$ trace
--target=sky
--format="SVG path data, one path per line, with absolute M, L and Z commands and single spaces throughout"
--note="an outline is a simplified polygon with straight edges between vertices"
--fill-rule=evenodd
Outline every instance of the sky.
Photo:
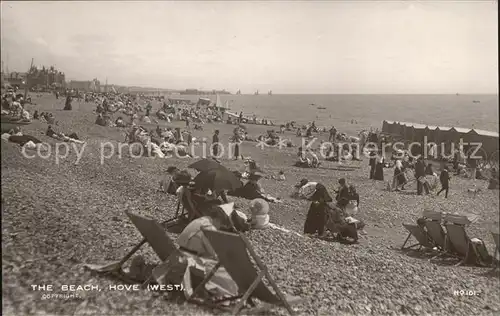
M 498 5 L 496 1 L 462 1 L 351 1 L 209 2 L 119 2 L 58 2 L 1 2 L 1 56 L 4 66 L 10 71 L 27 71 L 33 57 L 35 65 L 55 66 L 66 74 L 67 80 L 90 80 L 94 78 L 114 84 L 172 89 L 225 89 L 234 93 L 238 88 L 244 93 L 272 90 L 274 94 L 301 93 L 376 94 L 498 93 Z

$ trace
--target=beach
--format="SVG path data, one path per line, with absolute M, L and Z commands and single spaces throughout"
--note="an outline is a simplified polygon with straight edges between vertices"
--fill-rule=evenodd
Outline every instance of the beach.
M 387 315 L 495 315 L 500 311 L 498 276 L 486 268 L 454 265 L 456 261 L 429 262 L 427 255 L 403 252 L 399 249 L 408 235 L 401 224 L 415 222 L 425 209 L 452 212 L 471 212 L 480 215 L 479 221 L 466 229 L 470 236 L 484 239 L 489 253 L 495 253 L 490 228 L 499 222 L 499 190 L 487 190 L 487 181 L 475 181 L 482 190 L 476 198 L 466 191 L 473 185 L 469 179 L 452 177 L 449 199 L 385 191 L 386 183 L 368 180 L 368 160 L 343 162 L 343 166 L 353 166 L 353 171 L 344 171 L 338 163 L 323 161 L 318 169 L 295 168 L 297 148 L 260 148 L 253 142 L 242 142 L 242 154 L 253 159 L 271 176 L 282 170 L 287 178 L 282 183 L 268 178 L 261 181 L 266 192 L 284 201 L 270 206 L 271 222 L 295 232 L 299 235 L 271 229 L 247 233 L 248 237 L 281 289 L 287 293 L 301 296 L 305 302 L 297 307 L 300 315 L 362 315 L 366 314 Z M 32 291 L 30 285 L 36 284 L 97 284 L 104 289 L 117 281 L 92 274 L 82 268 L 84 264 L 118 260 L 142 238 L 123 212 L 129 211 L 162 221 L 175 213 L 176 197 L 157 192 L 159 182 L 171 164 L 185 169 L 195 158 L 155 158 L 112 155 L 101 163 L 101 149 L 104 142 L 116 145 L 124 141 L 126 129 L 95 125 L 95 104 L 73 101 L 73 111 L 62 111 L 65 101 L 46 94 L 39 98 L 33 96 L 34 105 L 27 105 L 27 110 L 51 111 L 58 121 L 57 130 L 76 132 L 86 143 L 80 160 L 73 150 L 56 164 L 55 157 L 29 159 L 23 156 L 19 145 L 2 141 L 2 147 L 3 309 L 5 315 L 33 314 L 84 315 L 120 314 L 125 315 L 213 315 L 219 312 L 144 292 L 84 292 L 81 297 L 65 300 L 40 300 L 41 293 Z M 417 96 L 277 95 L 220 96 L 223 102 L 233 100 L 231 109 L 281 122 L 294 121 L 304 124 L 315 120 L 318 126 L 334 126 L 340 131 L 355 135 L 362 129 L 381 128 L 383 119 L 450 126 L 471 127 L 498 131 L 498 96 Z M 303 178 L 320 182 L 332 193 L 341 177 L 356 186 L 361 198 L 360 212 L 355 216 L 366 222 L 367 236 L 361 236 L 358 244 L 348 245 L 301 236 L 310 201 L 290 199 L 293 186 Z M 210 139 L 215 128 L 221 131 L 221 142 L 227 142 L 235 125 L 205 123 L 203 131 L 193 130 L 193 137 Z M 48 124 L 35 121 L 22 128 L 24 132 L 53 145 L 56 141 L 44 135 Z M 248 134 L 255 136 L 277 127 L 246 124 Z M 242 160 L 235 161 L 222 157 L 222 165 L 241 171 L 244 167 Z M 151 249 L 145 245 L 141 251 L 150 262 L 158 261 Z M 248 211 L 248 200 L 232 198 L 239 210 Z M 185 122 L 161 123 L 160 127 L 185 127 Z M 287 132 L 282 136 L 300 144 L 294 132 Z M 462 290 L 475 291 L 473 297 L 456 294 Z M 386 181 L 392 177 L 393 168 L 384 169 Z M 284 315 L 285 310 L 275 309 L 271 315 Z M 327 140 L 329 133 L 322 133 L 317 138 Z M 154 101 L 152 114 L 161 106 Z M 155 128 L 157 124 L 146 124 L 147 129 Z M 312 103 L 327 109 L 318 110 Z

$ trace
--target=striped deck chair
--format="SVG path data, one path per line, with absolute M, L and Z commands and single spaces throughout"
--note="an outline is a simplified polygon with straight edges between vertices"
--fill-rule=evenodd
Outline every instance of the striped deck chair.
M 423 247 L 427 249 L 431 249 L 434 248 L 434 243 L 427 233 L 421 226 L 417 225 L 407 224 L 403 224 L 403 226 L 409 233 L 404 243 L 401 248 L 403 250 L 410 249 L 414 247 L 419 247 L 418 250 L 419 250 Z M 416 239 L 418 243 L 405 247 L 405 246 L 408 242 L 411 236 L 412 236 Z
M 445 225 L 449 238 L 450 243 L 459 255 L 462 260 L 455 265 L 461 265 L 465 263 L 474 263 L 482 266 L 486 266 L 492 259 L 487 252 L 486 247 L 483 240 L 475 238 L 474 239 L 470 239 L 467 234 L 465 229 L 465 225 L 461 224 L 457 224 L 452 222 L 446 222 Z M 475 242 L 477 239 L 478 243 Z
M 203 231 L 216 253 L 218 258 L 218 263 L 196 289 L 190 299 L 192 301 L 196 301 L 196 296 L 204 285 L 222 265 L 238 286 L 240 292 L 238 296 L 227 299 L 230 300 L 241 298 L 231 311 L 233 315 L 237 315 L 243 307 L 246 301 L 254 306 L 247 312 L 259 312 L 266 311 L 275 306 L 281 306 L 286 308 L 291 315 L 296 314 L 290 305 L 301 303 L 301 298 L 292 296 L 285 296 L 280 290 L 274 280 L 269 273 L 267 268 L 255 252 L 249 241 L 241 234 L 236 234 L 219 231 Z M 262 281 L 264 277 L 268 280 L 275 293 L 272 293 L 269 289 Z M 256 307 L 252 300 L 255 297 L 264 303 L 261 307 Z M 257 270 L 250 258 L 251 256 L 254 260 L 258 268 Z

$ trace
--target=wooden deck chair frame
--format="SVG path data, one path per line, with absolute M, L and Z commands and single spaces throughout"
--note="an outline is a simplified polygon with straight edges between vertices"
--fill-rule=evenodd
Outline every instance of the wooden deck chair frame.
M 125 255 L 120 261 L 112 263 L 107 266 L 102 268 L 103 272 L 116 272 L 120 271 L 121 267 L 147 242 L 147 238 L 143 238 L 141 242 L 140 242 Z M 176 211 L 175 215 L 171 218 L 170 218 L 160 224 L 167 229 L 176 225 L 180 219 L 186 215 L 186 208 L 183 202 L 181 197 L 177 202 Z
M 121 260 L 114 262 L 108 264 L 97 269 L 98 272 L 103 273 L 108 273 L 117 275 L 123 278 L 122 269 L 123 265 L 148 241 L 141 232 L 144 238 L 125 255 Z M 175 221 L 179 218 L 177 216 L 167 220 L 161 223 L 155 223 L 164 230 L 174 226 L 178 223 Z M 125 212 L 130 219 L 130 214 L 134 215 L 128 212 Z M 124 278 L 126 282 L 127 281 L 131 282 L 131 280 Z
M 463 225 L 447 222 L 445 225 L 450 242 L 460 255 L 461 261 L 456 264 L 455 266 L 463 265 L 465 263 L 471 258 L 471 255 L 474 255 L 477 263 L 480 265 L 485 266 L 485 265 L 482 261 L 480 256 L 476 248 L 471 241 L 471 239 L 469 238 L 465 229 L 465 225 Z M 462 241 L 457 241 L 458 238 L 462 239 Z M 464 246 L 467 247 L 465 251 L 463 250 Z
M 247 238 L 242 234 L 237 234 L 220 231 L 204 230 L 205 235 L 211 244 L 218 257 L 218 261 L 216 265 L 200 284 L 198 285 L 189 299 L 191 301 L 196 302 L 196 296 L 203 287 L 213 276 L 221 266 L 225 267 L 228 273 L 238 286 L 240 294 L 225 300 L 232 300 L 241 298 L 232 310 L 232 315 L 237 315 L 244 306 L 245 302 L 249 302 L 252 307 L 247 312 L 257 312 L 266 311 L 276 306 L 284 306 L 291 315 L 296 315 L 291 306 L 293 304 L 298 304 L 301 300 L 294 299 L 290 301 L 287 298 L 281 291 L 268 271 L 268 269 L 255 252 Z M 226 253 L 227 250 L 237 250 L 243 252 L 246 254 L 237 257 L 241 260 L 232 260 L 234 253 Z M 261 307 L 255 307 L 251 298 L 258 298 L 264 302 Z M 270 292 L 268 288 L 262 281 L 265 277 L 277 295 Z M 234 273 L 236 267 L 236 270 L 245 269 L 244 273 L 247 280 L 242 281 L 240 273 Z M 238 242 L 235 247 L 228 247 L 227 241 L 232 238 L 232 242 Z M 252 263 L 250 257 L 253 258 L 258 268 Z M 248 281 L 256 275 L 252 282 Z M 212 304 L 218 302 L 207 302 Z M 220 305 L 216 307 L 222 308 Z M 207 303 L 206 301 L 201 303 Z
M 155 220 L 140 216 L 129 212 L 125 212 L 131 221 L 144 238 L 147 243 L 149 243 L 153 250 L 158 256 L 162 263 L 167 262 L 171 262 L 181 254 L 174 242 L 167 234 L 163 226 Z M 150 283 L 155 278 L 155 272 L 154 269 L 152 273 L 143 284 L 143 287 Z M 161 275 L 165 275 L 169 272 L 164 270 Z
M 421 227 L 417 225 L 409 224 L 403 224 L 403 226 L 409 233 L 404 243 L 400 249 L 405 250 L 413 248 L 418 246 L 419 251 L 422 247 L 430 249 L 433 249 L 434 246 L 433 241 L 425 230 Z M 405 247 L 405 246 L 408 242 L 411 236 L 413 236 L 418 242 L 418 243 Z
M 435 243 L 438 248 L 440 253 L 428 260 L 430 261 L 446 255 L 455 256 L 451 249 L 449 239 L 446 233 L 441 224 L 441 221 L 433 219 L 426 219 L 425 224 L 426 229 L 429 235 Z

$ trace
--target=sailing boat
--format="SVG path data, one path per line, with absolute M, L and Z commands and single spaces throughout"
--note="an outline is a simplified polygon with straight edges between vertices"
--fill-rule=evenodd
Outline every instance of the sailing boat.
M 272 95 L 272 90 L 269 90 L 268 95 Z
M 258 90 L 253 94 L 255 95 L 259 95 L 259 91 Z
M 218 108 L 219 109 L 224 107 L 221 101 L 220 96 L 221 95 L 217 94 L 216 99 L 216 105 L 215 103 L 216 108 Z
M 236 95 L 241 95 L 241 90 L 238 90 L 236 93 Z

